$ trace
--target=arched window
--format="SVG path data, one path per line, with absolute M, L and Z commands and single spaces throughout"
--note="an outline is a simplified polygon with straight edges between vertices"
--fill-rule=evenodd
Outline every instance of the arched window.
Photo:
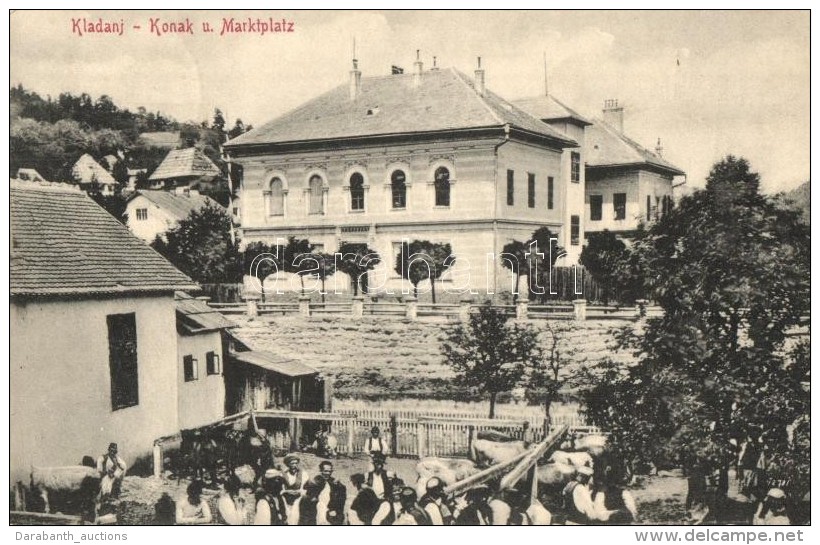
M 275 177 L 270 181 L 269 208 L 269 215 L 274 216 L 279 216 L 284 215 L 284 199 L 283 182 L 279 177 Z
M 396 209 L 406 208 L 406 174 L 401 170 L 397 170 L 392 173 L 391 178 L 392 207 Z
M 310 194 L 309 199 L 309 214 L 321 214 L 324 212 L 323 205 L 323 183 L 322 178 L 318 175 L 313 175 L 309 181 L 309 190 Z
M 361 173 L 356 172 L 351 175 L 350 180 L 350 188 L 351 210 L 365 210 L 365 198 L 364 179 Z
M 436 169 L 434 178 L 435 194 L 435 206 L 450 206 L 450 171 L 445 167 L 440 167 Z

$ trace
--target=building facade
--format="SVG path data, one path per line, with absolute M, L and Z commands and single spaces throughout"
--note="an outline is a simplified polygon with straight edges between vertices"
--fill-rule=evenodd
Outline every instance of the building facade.
M 185 187 L 179 187 L 168 191 L 158 190 L 138 190 L 129 197 L 126 207 L 127 223 L 128 227 L 134 235 L 149 243 L 170 229 L 176 226 L 179 221 L 188 217 L 190 213 L 206 206 L 221 206 L 215 201 L 203 195 L 196 190 Z

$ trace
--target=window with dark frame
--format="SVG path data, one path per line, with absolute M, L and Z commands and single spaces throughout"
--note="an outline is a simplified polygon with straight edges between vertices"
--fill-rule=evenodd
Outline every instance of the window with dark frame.
M 109 353 L 109 361 L 112 411 L 138 405 L 139 401 L 138 380 L 138 362 L 136 324 L 134 313 L 109 315 L 106 318 L 108 331 Z
M 615 220 L 624 220 L 626 217 L 626 193 L 615 193 L 613 196 L 613 207 L 615 216 Z
M 183 365 L 184 381 L 187 382 L 193 381 L 198 379 L 198 361 L 191 355 L 187 355 L 183 357 Z
M 361 173 L 356 172 L 351 175 L 350 180 L 350 188 L 351 210 L 360 211 L 365 209 L 365 200 L 364 179 Z
M 554 177 L 550 176 L 548 179 L 548 191 L 547 208 L 551 210 L 554 208 Z
M 514 206 L 514 171 L 507 169 L 507 206 Z
M 136 209 L 136 219 L 141 221 L 149 219 L 148 218 L 148 212 L 147 208 L 138 208 L 140 209 Z
M 590 195 L 590 221 L 598 221 L 602 220 L 603 199 L 603 195 Z
M 577 215 L 571 215 L 571 223 L 570 244 L 575 246 L 580 244 L 580 217 Z
M 220 364 L 220 359 L 218 355 L 213 351 L 206 352 L 206 371 L 208 375 L 217 375 L 221 373 Z
M 535 173 L 528 173 L 528 208 L 535 208 Z
M 395 209 L 401 209 L 406 208 L 406 176 L 403 170 L 395 170 L 391 175 L 391 184 L 392 206 Z
M 571 152 L 571 182 L 576 183 L 580 183 L 580 167 L 581 169 L 580 153 L 576 152 Z
M 450 171 L 445 167 L 440 167 L 436 169 L 434 177 L 435 195 L 435 206 L 450 207 Z

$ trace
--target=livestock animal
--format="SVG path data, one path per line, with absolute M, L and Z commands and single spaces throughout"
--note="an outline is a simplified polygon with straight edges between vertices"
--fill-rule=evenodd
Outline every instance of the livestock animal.
M 555 450 L 548 459 L 548 462 L 554 462 L 568 465 L 576 467 L 586 466 L 589 467 L 593 467 L 593 457 L 587 452 L 569 452 L 561 450 Z
M 418 477 L 416 488 L 417 493 L 421 498 L 426 492 L 426 483 L 431 477 L 436 477 L 443 482 L 445 486 L 462 480 L 480 471 L 472 461 L 463 459 L 448 459 L 432 457 L 428 457 L 421 460 L 416 466 L 416 470 Z
M 43 503 L 43 512 L 51 513 L 54 508 L 67 514 L 77 514 L 82 515 L 91 520 L 95 517 L 99 499 L 101 477 L 95 468 L 81 465 L 77 466 L 45 467 L 32 468 L 30 488 L 32 492 L 39 495 Z
M 477 439 L 471 444 L 470 457 L 479 467 L 486 467 L 500 463 L 511 459 L 527 450 L 527 444 L 523 441 L 513 441 L 501 443 L 482 439 Z
M 577 467 L 568 464 L 557 462 L 553 462 L 537 467 L 537 475 L 539 486 L 543 486 L 550 490 L 556 490 L 560 491 L 567 484 L 575 478 Z

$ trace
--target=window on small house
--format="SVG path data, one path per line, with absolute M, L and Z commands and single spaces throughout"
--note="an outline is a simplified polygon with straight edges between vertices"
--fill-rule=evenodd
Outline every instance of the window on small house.
M 275 176 L 270 183 L 269 206 L 269 216 L 280 216 L 284 215 L 284 198 L 283 183 L 281 179 Z
M 507 206 L 514 206 L 514 170 L 507 170 Z
M 112 411 L 137 405 L 139 401 L 138 388 L 138 367 L 135 313 L 111 315 L 106 317 L 108 331 L 109 353 L 109 359 Z
M 580 217 L 577 215 L 571 215 L 571 223 L 570 244 L 575 246 L 580 244 Z
M 531 173 L 528 173 L 528 208 L 535 208 L 535 174 Z
M 352 174 L 350 178 L 350 188 L 351 210 L 364 210 L 365 206 L 365 197 L 364 180 L 363 175 L 357 172 Z
M 547 205 L 548 209 L 554 209 L 554 179 L 551 175 L 548 179 L 548 194 Z
M 571 152 L 571 182 L 576 183 L 580 183 L 580 172 L 581 166 L 580 153 L 576 152 Z
M 208 375 L 217 375 L 221 373 L 220 364 L 220 359 L 218 355 L 212 351 L 206 352 L 206 371 Z
M 322 178 L 318 175 L 313 175 L 309 181 L 309 214 L 324 214 L 323 195 L 323 183 Z
M 601 195 L 590 195 L 590 221 L 598 221 L 602 220 L 603 196 Z
M 392 207 L 395 209 L 401 209 L 406 207 L 406 174 L 401 170 L 396 170 L 391 175 L 391 185 Z
M 615 216 L 615 220 L 624 220 L 626 217 L 626 193 L 615 193 L 613 196 L 613 207 Z
M 435 172 L 434 178 L 435 194 L 435 206 L 450 206 L 450 171 L 445 167 L 439 167 Z
M 198 379 L 198 360 L 191 355 L 187 355 L 183 357 L 183 368 L 184 378 L 185 382 L 193 381 Z
M 137 209 L 136 210 L 136 219 L 141 221 L 143 220 L 147 220 L 148 216 L 148 212 L 147 208 L 139 208 Z

